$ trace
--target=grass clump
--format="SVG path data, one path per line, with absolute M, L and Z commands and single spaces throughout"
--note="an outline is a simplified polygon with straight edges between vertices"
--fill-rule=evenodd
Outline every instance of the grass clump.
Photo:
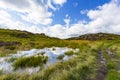
M 14 46 L 6 46 L 5 49 L 14 50 L 17 48 Z
M 2 75 L 3 71 L 1 69 L 0 71 L 0 75 Z
M 118 73 L 118 72 L 114 70 L 110 70 L 107 76 L 106 80 L 120 80 L 120 73 Z
M 53 48 L 51 49 L 54 51 L 57 49 Z
M 19 68 L 30 67 L 34 67 L 41 66 L 47 62 L 48 58 L 47 56 L 32 56 L 30 57 L 23 57 L 14 62 L 13 67 L 14 65 L 15 69 Z
M 57 59 L 62 60 L 64 57 L 64 55 L 59 55 L 57 58 Z
M 46 52 L 41 52 L 39 53 L 38 54 L 38 55 L 42 55 L 42 57 L 45 53 Z
M 107 69 L 109 70 L 118 68 L 117 67 L 115 63 L 116 62 L 111 61 L 107 63 Z
M 13 57 L 12 57 L 7 61 L 9 62 L 13 62 L 19 58 Z
M 65 56 L 66 55 L 70 56 L 74 54 L 74 52 L 72 50 L 70 51 L 65 52 Z

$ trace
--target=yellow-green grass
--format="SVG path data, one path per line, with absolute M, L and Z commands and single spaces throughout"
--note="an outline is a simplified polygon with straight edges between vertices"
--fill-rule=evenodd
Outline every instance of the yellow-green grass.
M 47 56 L 32 56 L 30 57 L 23 57 L 16 60 L 13 64 L 13 65 L 15 69 L 20 68 L 30 67 L 34 67 L 41 66 L 47 62 L 48 58 Z

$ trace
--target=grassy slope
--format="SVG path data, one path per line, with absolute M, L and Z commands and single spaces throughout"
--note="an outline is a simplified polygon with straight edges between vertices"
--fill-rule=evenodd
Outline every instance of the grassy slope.
M 47 36 L 43 35 L 45 34 L 38 35 L 40 34 L 34 34 L 23 31 L 25 32 L 23 32 L 15 30 L 8 30 L 0 29 L 0 43 L 2 44 L 4 41 L 4 44 L 10 44 L 10 42 L 16 42 L 21 44 L 17 44 L 13 45 L 14 44 L 9 45 L 5 45 L 0 47 L 0 54 L 3 55 L 10 53 L 13 53 L 17 50 L 25 50 L 33 48 L 42 48 L 46 46 L 47 47 L 55 46 L 53 45 L 55 44 L 60 40 L 55 38 L 51 38 Z
M 5 80 L 44 80 L 76 80 L 95 79 L 97 73 L 97 69 L 98 63 L 97 65 L 98 51 L 99 49 L 103 49 L 104 51 L 104 57 L 105 57 L 107 61 L 106 66 L 109 68 L 106 76 L 106 80 L 120 80 L 119 73 L 117 72 L 120 68 L 120 53 L 120 41 L 118 35 L 112 35 L 113 37 L 117 37 L 116 39 L 112 40 L 106 40 L 106 36 L 105 39 L 97 41 L 81 40 L 62 40 L 54 38 L 51 38 L 42 34 L 41 35 L 28 33 L 28 32 L 15 31 L 0 29 L 0 42 L 19 42 L 20 44 L 13 45 L 9 45 L 1 46 L 0 49 L 0 55 L 2 56 L 6 55 L 10 53 L 14 53 L 18 50 L 26 50 L 34 48 L 39 48 L 50 47 L 54 46 L 61 47 L 80 48 L 80 52 L 76 53 L 77 57 L 68 61 L 62 63 L 58 63 L 55 65 L 48 67 L 48 69 L 44 70 L 41 71 L 34 75 L 30 76 L 26 74 L 17 74 L 5 75 L 1 75 L 0 80 L 4 79 Z M 109 57 L 109 56 L 106 51 L 109 47 L 111 51 L 113 51 L 116 57 L 114 58 Z M 111 70 L 111 66 L 115 66 L 118 68 L 112 68 Z M 111 61 L 115 63 L 116 64 L 112 64 Z

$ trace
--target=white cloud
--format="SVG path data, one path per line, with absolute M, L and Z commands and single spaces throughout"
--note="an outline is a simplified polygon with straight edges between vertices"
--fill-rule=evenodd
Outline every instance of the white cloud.
M 70 18 L 66 19 L 64 19 L 64 21 L 66 24 L 66 28 L 69 28 L 70 24 Z
M 66 13 L 65 18 L 68 18 L 69 16 L 69 14 L 67 14 Z
M 117 28 L 115 27 L 119 25 L 120 25 L 120 5 L 119 5 L 114 2 L 110 2 L 112 3 L 106 4 L 104 5 L 99 7 L 99 10 L 90 10 L 87 15 L 91 18 L 89 19 L 93 19 L 92 20 L 87 26 L 95 30 L 93 31 L 96 32 L 107 32 L 111 33 L 114 32 L 112 33 L 116 33 L 120 32 L 120 28 L 118 31 L 117 29 L 113 32 L 113 29 Z
M 77 36 L 83 34 L 89 33 L 104 32 L 115 33 L 119 33 L 120 35 L 120 5 L 118 4 L 118 0 L 114 0 L 109 3 L 102 5 L 104 6 L 99 6 L 98 9 L 92 10 L 90 10 L 86 12 L 87 16 L 91 19 L 91 21 L 86 23 L 85 21 L 78 21 L 78 23 L 70 24 L 70 20 L 69 15 L 66 15 L 65 19 L 64 20 L 66 24 L 66 25 L 57 24 L 53 25 L 49 25 L 52 23 L 52 19 L 51 16 L 53 15 L 52 13 L 48 11 L 48 2 L 45 6 L 43 3 L 44 1 L 42 0 L 40 4 L 36 2 L 36 0 L 0 0 L 0 28 L 16 29 L 20 30 L 24 30 L 29 31 L 35 33 L 45 33 L 50 36 L 62 38 L 67 38 L 73 36 Z M 10 13 L 15 11 L 17 18 L 18 19 L 14 18 L 14 15 Z M 55 3 L 57 4 L 59 3 L 59 5 L 66 3 L 64 2 L 59 2 L 59 1 Z M 51 0 L 50 4 L 56 9 L 57 8 L 53 6 L 53 1 Z M 27 21 L 28 23 L 24 22 Z M 22 4 L 22 6 L 19 5 Z M 33 24 L 35 25 L 30 25 Z M 59 0 L 61 1 L 63 0 Z M 31 24 L 28 24 L 29 23 Z
M 63 4 L 67 2 L 67 0 L 53 0 L 54 3 L 62 6 Z
M 51 0 L 48 0 L 47 2 L 47 6 L 55 11 L 56 10 L 57 10 L 53 5 Z
M 67 0 L 47 0 L 47 5 L 46 6 L 54 10 L 55 11 L 60 9 L 60 6 L 61 8 L 63 4 L 67 2 Z
M 5 11 L 8 10 L 15 12 L 22 13 L 18 15 L 20 16 L 18 17 L 20 17 L 24 20 L 33 24 L 38 24 L 47 25 L 52 23 L 52 18 L 51 20 L 52 13 L 47 11 L 47 8 L 46 7 L 41 4 L 43 3 L 39 4 L 38 4 L 36 0 L 1 0 L 0 3 L 0 8 L 5 9 Z
M 80 22 L 74 24 L 70 24 L 72 25 L 68 28 L 65 28 L 62 24 L 61 27 L 58 29 L 55 30 L 57 31 L 56 34 L 60 29 L 60 31 L 64 31 L 65 32 L 59 32 L 59 34 L 61 33 L 61 35 L 58 36 L 61 38 L 67 38 L 73 36 L 77 36 L 88 33 L 96 33 L 100 32 L 115 33 L 120 34 L 120 5 L 116 3 L 118 2 L 114 1 L 110 1 L 112 2 L 102 5 L 104 6 L 99 6 L 98 9 L 93 10 L 89 10 L 87 13 L 87 15 L 91 20 L 90 22 L 86 23 L 85 24 Z M 63 36 L 66 35 L 68 36 Z
M 37 33 L 42 32 L 43 32 L 42 26 L 41 29 L 36 26 L 30 26 L 26 25 L 19 21 L 17 21 L 11 18 L 13 17 L 6 12 L 7 11 L 1 10 L 0 9 L 0 14 L 3 14 L 1 15 L 0 16 L 0 28 L 11 29 L 24 30 L 31 32 Z
M 63 25 L 57 24 L 56 25 L 49 27 L 48 28 L 46 34 L 50 36 L 58 37 L 58 35 L 60 39 L 61 38 L 67 37 L 66 30 L 66 29 Z

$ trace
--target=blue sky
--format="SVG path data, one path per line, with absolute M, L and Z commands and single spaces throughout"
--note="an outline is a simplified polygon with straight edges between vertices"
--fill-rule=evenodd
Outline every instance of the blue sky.
M 89 33 L 99 33 L 97 32 L 111 33 L 120 34 L 120 0 L 0 0 L 0 28 L 9 29 L 23 30 L 28 31 L 34 33 L 44 33 L 49 36 L 61 38 L 67 38 L 81 35 Z
M 50 10 L 53 12 L 54 16 L 52 17 L 53 19 L 53 24 L 59 24 L 57 23 L 64 24 L 66 23 L 62 20 L 64 19 L 66 14 L 68 14 L 71 19 L 71 23 L 76 23 L 77 21 L 86 20 L 84 21 L 89 21 L 89 19 L 86 14 L 83 14 L 79 12 L 83 10 L 87 10 L 96 9 L 98 5 L 99 6 L 100 6 L 106 3 L 110 2 L 110 0 L 91 0 L 93 1 L 89 0 L 68 0 L 67 3 L 66 3 L 62 6 L 63 7 L 56 11 Z

